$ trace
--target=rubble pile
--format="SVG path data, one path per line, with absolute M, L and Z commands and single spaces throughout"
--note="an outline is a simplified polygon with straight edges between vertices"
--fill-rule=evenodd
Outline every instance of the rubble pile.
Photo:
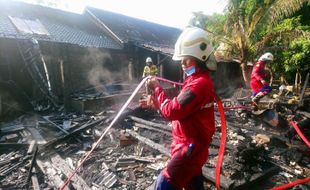
M 11 122 L 1 124 L 0 144 L 2 148 L 0 154 L 0 188 L 25 189 L 29 186 L 34 189 L 58 189 L 70 175 L 75 174 L 65 189 L 146 189 L 151 186 L 169 158 L 169 148 L 171 141 L 171 127 L 170 122 L 163 119 L 158 112 L 137 107 L 133 107 L 125 111 L 117 123 L 110 129 L 87 159 L 74 174 L 75 170 L 96 143 L 115 116 L 118 110 L 107 107 L 101 112 L 63 113 L 55 112 L 44 116 L 27 114 Z M 310 152 L 308 148 L 290 127 L 288 122 L 293 119 L 301 126 L 308 126 L 307 122 L 309 110 L 296 109 L 292 106 L 279 101 L 274 108 L 279 115 L 279 127 L 272 127 L 260 116 L 252 114 L 248 109 L 230 109 L 225 111 L 227 122 L 227 141 L 221 175 L 221 188 L 226 189 L 244 189 L 255 188 L 266 189 L 289 183 L 310 176 Z M 203 169 L 203 174 L 206 180 L 204 185 L 209 189 L 215 189 L 215 167 L 217 160 L 221 132 L 219 114 L 216 107 L 216 122 L 217 130 L 209 149 L 209 159 Z M 223 100 L 225 107 L 240 105 L 246 105 L 244 97 L 237 96 Z M 300 184 L 299 189 L 309 189 L 309 184 Z M 305 134 L 309 138 L 306 127 L 302 127 Z

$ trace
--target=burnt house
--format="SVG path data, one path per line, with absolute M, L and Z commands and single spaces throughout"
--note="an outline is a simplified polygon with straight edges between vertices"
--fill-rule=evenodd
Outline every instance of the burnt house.
M 70 107 L 72 94 L 88 88 L 94 88 L 99 94 L 108 89 L 103 84 L 111 84 L 122 81 L 133 83 L 141 79 L 145 58 L 149 56 L 158 64 L 162 76 L 175 80 L 179 77 L 180 70 L 172 64 L 171 57 L 174 43 L 181 31 L 177 29 L 164 26 L 93 8 L 86 8 L 84 14 L 78 14 L 41 6 L 17 2 L 1 2 L 0 25 L 0 95 L 1 105 L 0 114 L 30 109 L 34 109 L 40 111 L 65 104 L 65 107 Z
M 181 69 L 172 61 L 171 56 L 173 53 L 175 43 L 182 30 L 175 28 L 166 26 L 146 21 L 111 12 L 90 7 L 87 7 L 83 13 L 90 18 L 97 25 L 120 41 L 124 46 L 124 50 L 129 56 L 130 61 L 132 61 L 134 68 L 133 76 L 137 79 L 141 79 L 143 68 L 145 65 L 145 60 L 147 57 L 151 57 L 153 61 L 158 67 L 160 71 L 160 75 L 168 79 L 177 81 L 182 78 Z

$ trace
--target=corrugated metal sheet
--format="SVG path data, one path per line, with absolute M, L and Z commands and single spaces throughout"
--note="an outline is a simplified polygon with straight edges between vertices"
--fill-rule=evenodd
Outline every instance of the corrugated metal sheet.
M 91 12 L 94 15 L 103 23 L 124 42 L 132 42 L 137 45 L 143 47 L 156 51 L 160 51 L 164 53 L 171 54 L 173 51 L 175 43 L 182 30 L 175 28 L 166 26 L 150 22 L 144 20 L 138 19 L 115 13 L 103 10 L 87 7 L 87 10 Z
M 17 2 L 4 2 L 0 1 L 0 37 L 5 38 L 10 38 L 25 39 L 33 37 L 39 40 L 74 44 L 87 47 L 93 47 L 113 49 L 122 49 L 122 45 L 116 41 L 94 24 L 84 15 L 77 14 L 41 6 Z M 38 20 L 44 27 L 50 35 L 41 35 L 37 33 L 23 32 L 19 31 L 10 19 L 9 16 L 32 23 Z

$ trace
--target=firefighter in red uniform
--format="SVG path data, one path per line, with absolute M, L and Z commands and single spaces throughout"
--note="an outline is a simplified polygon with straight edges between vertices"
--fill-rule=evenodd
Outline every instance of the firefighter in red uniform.
M 213 47 L 207 43 L 208 34 L 200 28 L 193 27 L 185 29 L 179 37 L 175 45 L 175 51 L 172 60 L 181 61 L 182 68 L 187 76 L 182 87 L 181 91 L 178 96 L 172 99 L 168 98 L 160 84 L 154 77 L 147 82 L 147 86 L 151 88 L 153 92 L 153 99 L 154 103 L 160 111 L 162 116 L 172 121 L 172 134 L 173 138 L 170 151 L 171 153 L 171 159 L 158 177 L 155 186 L 155 190 L 180 190 L 184 188 L 187 190 L 197 190 L 203 189 L 202 166 L 206 163 L 208 156 L 208 148 L 215 130 L 214 111 L 214 90 L 213 83 L 208 73 L 208 70 L 216 70 L 216 64 L 213 53 Z
M 273 60 L 273 56 L 270 52 L 263 54 L 255 64 L 254 63 L 253 69 L 251 75 L 251 79 L 250 84 L 252 91 L 252 102 L 253 102 L 256 107 L 260 99 L 272 91 L 272 90 L 268 83 L 266 82 L 265 77 L 265 66 L 267 63 L 271 63 Z

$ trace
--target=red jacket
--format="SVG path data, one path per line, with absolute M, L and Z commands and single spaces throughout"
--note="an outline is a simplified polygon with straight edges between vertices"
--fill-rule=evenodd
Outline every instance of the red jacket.
M 194 163 L 192 164 L 198 167 L 193 167 L 193 173 L 197 173 L 205 163 L 207 161 L 208 153 L 208 147 L 211 142 L 215 130 L 214 107 L 214 90 L 213 83 L 207 71 L 198 71 L 187 78 L 184 82 L 180 94 L 172 99 L 169 99 L 161 87 L 155 87 L 155 96 L 157 100 L 157 105 L 159 105 L 162 116 L 172 121 L 172 131 L 173 141 L 171 145 L 171 157 L 174 157 L 178 150 L 185 146 L 187 146 L 192 143 L 195 147 L 195 150 L 200 153 L 189 161 L 189 164 Z
M 264 85 L 262 84 L 261 79 L 262 81 L 265 77 L 265 68 L 266 62 L 262 61 L 258 61 L 254 64 L 253 69 L 251 75 L 251 79 L 250 84 L 252 91 L 252 92 L 257 93 L 262 89 Z

